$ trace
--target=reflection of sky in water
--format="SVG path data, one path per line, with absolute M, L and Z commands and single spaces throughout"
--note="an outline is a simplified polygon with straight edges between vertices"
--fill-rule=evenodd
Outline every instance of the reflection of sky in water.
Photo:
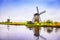
M 9 39 L 14 40 L 12 39 L 17 40 L 33 40 L 33 32 L 25 27 L 26 26 L 10 26 L 9 32 L 8 30 L 6 26 L 7 25 L 2 25 L 4 26 L 0 26 L 0 39 L 3 39 L 6 40 L 4 39 L 8 40 Z
M 33 32 L 34 31 L 30 30 L 24 26 L 11 26 L 11 24 L 8 31 L 7 26 L 8 25 L 0 25 L 0 40 L 36 40 L 38 38 L 36 37 L 35 37 Z M 59 27 L 57 31 L 54 30 L 57 28 L 53 28 L 53 31 L 50 33 L 47 32 L 46 29 L 44 31 L 43 27 L 40 31 L 40 33 L 39 40 L 46 40 L 43 38 L 46 38 L 48 40 L 60 40 L 60 34 L 59 34 L 60 32 L 59 29 L 60 31 Z
M 59 27 L 56 33 L 56 28 L 53 28 L 53 31 L 50 33 L 47 32 L 47 30 L 43 30 L 41 31 L 41 35 L 45 37 L 46 38 L 48 39 L 46 40 L 60 40 L 60 29 Z

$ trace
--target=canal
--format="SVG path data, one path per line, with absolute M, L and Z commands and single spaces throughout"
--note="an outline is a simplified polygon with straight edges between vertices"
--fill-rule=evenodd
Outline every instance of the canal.
M 29 28 L 25 26 L 12 25 L 0 25 L 0 40 L 60 40 L 60 28 L 56 28 L 48 27 L 39 27 Z

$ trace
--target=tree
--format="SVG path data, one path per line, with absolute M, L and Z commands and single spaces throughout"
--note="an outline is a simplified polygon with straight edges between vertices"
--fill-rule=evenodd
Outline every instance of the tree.
M 53 23 L 53 21 L 49 20 L 45 21 L 48 23 Z
M 33 24 L 33 22 L 31 21 L 27 21 L 28 24 Z

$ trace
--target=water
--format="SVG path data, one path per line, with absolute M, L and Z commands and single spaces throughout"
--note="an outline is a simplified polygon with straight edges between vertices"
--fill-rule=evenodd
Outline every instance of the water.
M 60 28 L 53 28 L 49 27 L 51 28 L 47 27 L 45 28 L 43 27 L 39 28 L 39 27 L 32 28 L 28 28 L 25 26 L 20 26 L 8 25 L 0 25 L 0 40 L 60 40 Z

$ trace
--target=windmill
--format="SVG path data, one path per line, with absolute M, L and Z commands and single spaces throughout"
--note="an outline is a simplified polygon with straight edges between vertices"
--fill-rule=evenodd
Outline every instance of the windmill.
M 38 6 L 35 8 L 37 9 L 37 13 L 35 13 L 33 18 L 34 22 L 39 22 L 39 19 L 41 22 L 40 15 L 46 12 L 45 10 L 39 13 Z
M 7 22 L 10 22 L 10 16 L 7 20 Z

